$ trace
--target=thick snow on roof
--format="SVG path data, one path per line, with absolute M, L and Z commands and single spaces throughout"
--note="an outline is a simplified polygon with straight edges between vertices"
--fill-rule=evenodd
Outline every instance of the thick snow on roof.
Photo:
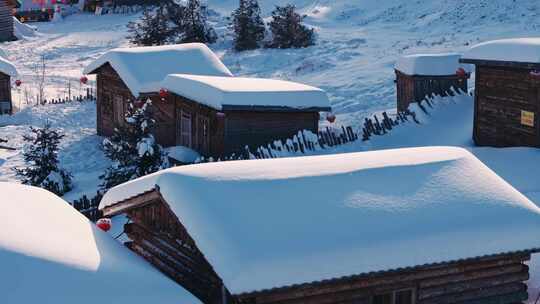
M 102 208 L 158 186 L 163 196 L 231 291 L 235 293 L 362 273 L 534 248 L 540 247 L 540 209 L 464 149 L 447 147 L 426 147 L 308 157 L 210 163 L 173 168 L 117 186 L 107 193 L 100 204 Z
M 77 304 L 115 303 L 200 303 L 195 297 L 167 278 L 107 234 L 99 230 L 83 216 L 61 199 L 51 193 L 41 189 L 12 183 L 0 182 L 0 191 L 2 198 L 0 205 L 0 295 L 2 304 L 36 303 Z
M 454 75 L 459 68 L 465 67 L 458 62 L 462 55 L 454 53 L 445 53 L 443 54 L 420 54 L 408 55 L 400 57 L 395 65 L 395 69 L 407 75 L 424 75 L 437 76 Z
M 170 91 L 216 109 L 221 110 L 224 105 L 241 106 L 264 106 L 287 107 L 299 109 L 306 108 L 330 108 L 330 103 L 327 94 L 321 89 L 298 83 L 288 81 L 269 79 L 234 77 L 219 77 L 178 74 L 166 76 L 163 87 Z
M 199 43 L 146 47 L 120 48 L 111 50 L 100 57 L 93 62 L 84 69 L 83 73 L 88 74 L 93 72 L 98 68 L 107 63 L 111 65 L 124 81 L 132 93 L 136 98 L 140 93 L 157 92 L 161 87 L 161 83 L 167 74 L 180 73 L 201 75 L 222 76 L 228 77 L 233 75 L 220 60 L 206 45 Z
M 201 155 L 197 152 L 187 147 L 183 146 L 172 146 L 174 147 L 169 147 L 164 149 L 168 156 L 169 157 L 174 159 L 183 163 L 194 163 L 197 159 L 201 157 Z
M 13 63 L 3 56 L 0 56 L 0 72 L 1 72 L 12 77 L 16 77 L 18 76 L 18 72 L 16 68 Z
M 517 38 L 513 39 L 505 39 L 490 41 L 478 44 L 474 46 L 463 55 L 464 59 L 497 61 L 507 61 L 533 63 L 540 63 L 540 38 Z

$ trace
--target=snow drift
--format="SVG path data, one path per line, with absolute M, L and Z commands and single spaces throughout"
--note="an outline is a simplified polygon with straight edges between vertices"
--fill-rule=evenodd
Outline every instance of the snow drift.
M 84 304 L 109 303 L 200 303 L 197 299 L 154 269 L 142 259 L 136 256 L 107 234 L 99 230 L 82 215 L 57 196 L 42 189 L 18 184 L 0 182 L 0 190 L 2 197 L 0 204 L 0 295 L 2 304 L 29 303 L 75 303 Z

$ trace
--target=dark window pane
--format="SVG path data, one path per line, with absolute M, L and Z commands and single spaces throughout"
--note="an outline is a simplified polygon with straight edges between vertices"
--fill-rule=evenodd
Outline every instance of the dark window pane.
M 392 304 L 392 294 L 390 293 L 386 294 L 383 294 L 374 296 L 373 299 L 373 304 Z
M 413 304 L 413 291 L 411 290 L 402 290 L 404 291 L 399 291 L 395 293 L 395 303 L 393 304 Z

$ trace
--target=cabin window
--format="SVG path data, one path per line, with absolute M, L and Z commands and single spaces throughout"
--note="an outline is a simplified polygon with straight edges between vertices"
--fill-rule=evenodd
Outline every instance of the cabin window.
M 178 144 L 191 148 L 192 146 L 192 117 L 190 113 L 181 110 L 177 112 L 178 117 L 177 118 L 177 138 Z
M 208 117 L 200 115 L 198 115 L 197 118 L 197 138 L 198 142 L 197 147 L 199 151 L 205 154 L 208 153 L 209 147 L 209 121 Z
M 415 294 L 413 289 L 405 289 L 403 290 L 393 291 L 391 292 L 380 294 L 373 296 L 371 303 L 374 304 L 415 304 Z

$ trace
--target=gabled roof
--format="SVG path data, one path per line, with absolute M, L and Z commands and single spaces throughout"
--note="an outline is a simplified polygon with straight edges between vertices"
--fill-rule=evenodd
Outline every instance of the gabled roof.
M 298 83 L 288 81 L 269 79 L 234 77 L 202 76 L 198 75 L 173 74 L 166 77 L 163 83 L 163 87 L 174 93 L 218 110 L 224 110 L 275 109 L 285 110 L 290 109 L 320 111 L 330 111 L 330 103 L 327 94 L 321 89 Z
M 200 249 L 232 293 L 237 293 L 359 274 L 524 250 L 537 250 L 540 246 L 540 209 L 463 148 L 447 147 L 425 147 L 309 157 L 221 162 L 172 168 L 117 186 L 106 193 L 100 205 L 104 209 L 145 191 L 157 189 L 186 228 Z
M 463 54 L 461 61 L 466 63 L 481 64 L 504 66 L 513 66 L 527 68 L 540 68 L 540 37 L 533 37 L 531 38 L 525 38 L 503 39 L 484 42 L 473 46 L 468 51 Z
M 194 296 L 164 276 L 109 235 L 99 229 L 66 202 L 48 191 L 38 188 L 11 183 L 0 182 L 0 191 L 2 198 L 0 205 L 0 291 L 2 304 L 39 303 L 72 304 L 121 303 L 139 304 L 156 303 L 179 303 L 183 304 L 200 303 Z
M 145 47 L 119 48 L 109 51 L 97 59 L 86 67 L 82 73 L 89 74 L 95 73 L 97 69 L 108 62 L 119 75 L 135 97 L 142 93 L 158 92 L 161 87 L 161 83 L 168 74 L 178 73 L 229 77 L 233 75 L 228 69 L 220 60 L 206 45 L 199 43 L 190 43 L 185 44 Z

